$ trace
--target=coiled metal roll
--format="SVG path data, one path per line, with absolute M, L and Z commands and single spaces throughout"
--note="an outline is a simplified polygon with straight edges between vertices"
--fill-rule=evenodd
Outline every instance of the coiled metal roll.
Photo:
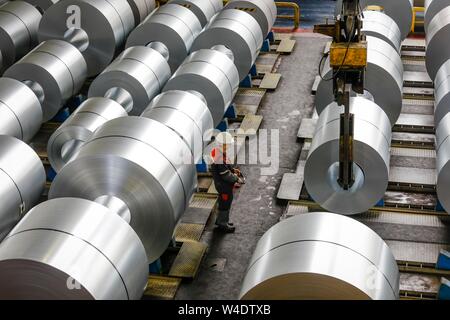
M 49 162 L 54 170 L 58 172 L 70 161 L 74 159 L 78 151 L 85 142 L 89 140 L 93 133 L 101 126 L 108 121 L 116 118 L 128 116 L 126 112 L 121 105 L 114 101 L 106 98 L 90 98 L 83 103 L 52 135 L 49 140 L 47 148 Z
M 45 202 L 32 209 L 0 245 L 0 299 L 90 299 L 115 300 L 140 299 L 146 286 L 148 271 L 145 251 L 137 235 L 125 221 L 102 205 L 82 199 L 64 198 Z
M 45 11 L 53 5 L 59 2 L 61 0 L 23 0 L 34 6 L 43 13 Z
M 426 67 L 430 78 L 434 80 L 440 67 L 450 58 L 450 48 L 447 43 L 450 36 L 450 5 L 439 12 L 428 25 L 426 36 Z
M 69 196 L 93 200 L 106 196 L 113 196 L 121 201 L 130 215 L 130 225 L 140 237 L 146 249 L 148 261 L 152 262 L 159 258 L 169 244 L 177 222 L 183 213 L 194 191 L 196 184 L 196 170 L 192 158 L 191 151 L 179 135 L 171 129 L 154 120 L 138 117 L 125 117 L 109 121 L 96 131 L 92 137 L 81 149 L 75 160 L 68 163 L 60 172 L 53 183 L 49 195 L 50 199 Z
M 194 93 L 183 91 L 178 91 L 174 90 L 165 92 L 155 98 L 145 111 L 143 112 L 142 117 L 156 120 L 170 128 L 179 134 L 189 147 L 194 157 L 195 163 L 200 163 L 203 155 L 203 149 L 210 141 L 214 127 L 212 115 L 206 104 L 206 100 Z
M 135 22 L 135 26 L 139 25 L 156 7 L 156 3 L 155 0 L 127 0 L 133 12 Z
M 401 34 L 401 40 L 403 41 L 407 37 L 410 32 L 412 23 L 413 11 L 413 0 L 360 0 L 360 6 L 364 9 L 368 6 L 373 5 L 381 7 L 384 13 L 391 17 L 397 24 L 400 30 Z M 342 6 L 342 0 L 336 0 L 336 15 L 339 14 Z
M 380 39 L 368 36 L 367 38 L 368 46 L 368 64 L 365 77 L 365 88 L 374 98 L 375 103 L 382 108 L 389 118 L 392 126 L 396 123 L 401 113 L 403 94 L 403 64 L 399 54 L 391 45 Z M 319 84 L 316 94 L 315 102 L 317 111 L 320 114 L 334 99 L 332 81 L 324 81 L 332 77 L 333 72 L 329 65 L 329 59 L 327 59 L 322 70 L 322 75 L 324 79 Z
M 193 52 L 202 49 L 209 49 L 217 45 L 221 45 L 225 46 L 233 52 L 234 58 L 234 62 L 239 72 L 239 76 L 240 80 L 244 79 L 255 62 L 263 42 L 263 36 L 258 23 L 252 16 L 240 10 L 232 9 L 224 10 L 217 14 L 205 28 L 203 32 L 197 37 L 192 47 Z
M 446 212 L 450 212 L 450 198 L 448 190 L 450 183 L 450 113 L 447 113 L 441 120 L 438 125 L 436 131 L 436 153 L 437 151 L 436 160 L 437 182 L 436 187 L 437 195 L 440 203 Z
M 223 8 L 223 2 L 220 0 L 170 0 L 169 3 L 172 4 L 178 4 L 183 6 L 191 10 L 197 17 L 203 28 L 210 20 L 213 16 Z
M 161 42 L 169 49 L 169 64 L 173 73 L 177 69 L 190 52 L 194 40 L 200 33 L 202 29 L 200 22 L 193 12 L 182 6 L 175 4 L 168 4 L 161 7 L 143 21 L 129 36 L 126 45 L 127 48 L 135 46 L 145 46 L 153 42 Z
M 364 15 L 362 32 L 368 36 L 371 36 L 379 38 L 390 44 L 398 53 L 401 49 L 401 42 L 402 42 L 400 30 L 396 22 L 389 16 L 382 12 L 367 10 L 363 12 L 363 16 Z
M 43 192 L 46 180 L 46 174 L 44 168 L 40 159 L 34 151 L 25 143 L 15 138 L 7 136 L 0 135 L 0 192 L 2 199 L 0 209 L 0 240 L 2 240 L 22 217 L 29 210 L 38 202 Z
M 381 108 L 372 101 L 359 97 L 350 99 L 350 112 L 354 114 L 354 122 L 353 153 L 355 182 L 349 190 L 343 190 L 338 183 L 339 171 L 340 115 L 343 111 L 343 106 L 338 106 L 336 102 L 329 105 L 320 116 L 305 167 L 305 185 L 311 197 L 323 208 L 329 211 L 347 215 L 363 213 L 378 203 L 383 197 L 388 185 L 389 175 L 391 132 L 391 125 L 389 119 Z
M 236 9 L 241 10 L 253 16 L 260 26 L 262 33 L 264 37 L 269 33 L 273 26 L 277 17 L 277 8 L 274 0 L 270 0 L 230 0 L 224 8 L 225 9 Z
M 273 227 L 259 240 L 246 274 L 240 295 L 241 299 L 280 300 L 300 300 L 359 299 L 390 300 L 399 298 L 399 272 L 396 261 L 388 246 L 374 231 L 354 219 L 330 213 L 309 213 L 298 215 L 283 221 Z
M 424 3 L 425 8 L 425 12 L 424 23 L 425 31 L 428 32 L 428 27 L 430 23 L 439 12 L 445 8 L 445 7 L 450 6 L 450 2 L 446 0 L 425 0 L 425 5 Z
M 126 109 L 130 115 L 140 115 L 153 98 L 158 94 L 169 79 L 171 75 L 171 71 L 169 65 L 164 57 L 157 51 L 151 48 L 139 46 L 140 47 L 132 47 L 127 49 L 109 66 L 94 80 L 89 89 L 89 97 L 103 97 L 110 90 L 114 88 L 121 88 L 130 94 L 132 98 L 131 106 Z
M 235 65 L 228 55 L 222 52 L 211 49 L 206 49 L 197 51 L 191 54 L 167 83 L 163 90 L 164 92 L 172 90 L 196 91 L 203 95 L 214 119 L 214 126 L 217 126 L 223 118 L 225 111 L 230 105 L 237 91 L 239 84 L 239 76 Z
M 0 78 L 0 134 L 14 137 L 27 142 L 38 132 L 41 126 L 43 117 L 41 105 L 35 93 L 27 86 L 21 82 L 10 78 Z
M 434 83 L 435 91 L 435 104 L 434 113 L 435 127 L 437 128 L 439 124 L 442 119 L 450 110 L 450 58 L 442 65 L 436 75 Z
M 134 16 L 131 8 L 128 2 L 123 0 L 65 0 L 57 3 L 49 8 L 44 14 L 39 27 L 39 41 L 45 41 L 51 39 L 59 39 L 68 41 L 77 47 L 82 53 L 86 60 L 88 68 L 88 76 L 91 77 L 100 73 L 114 58 L 122 49 L 128 35 L 135 26 Z M 73 27 L 68 28 L 68 22 L 73 23 Z M 79 22 L 79 26 L 75 25 Z
M 1 74 L 16 61 L 21 58 L 37 45 L 37 35 L 39 23 L 42 17 L 39 11 L 34 6 L 22 1 L 11 1 L 13 2 L 8 2 L 0 7 L 0 74 Z

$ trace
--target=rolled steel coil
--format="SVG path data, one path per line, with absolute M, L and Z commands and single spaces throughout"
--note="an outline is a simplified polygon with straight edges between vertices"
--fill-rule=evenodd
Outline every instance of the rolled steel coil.
M 0 135 L 6 135 L 14 137 L 27 142 L 39 131 L 42 123 L 43 114 L 40 102 L 34 92 L 26 85 L 19 81 L 8 78 L 0 78 Z
M 425 0 L 425 5 L 424 3 L 425 10 L 424 23 L 425 31 L 428 32 L 428 27 L 430 23 L 439 12 L 450 5 L 450 2 L 446 0 Z
M 126 112 L 120 104 L 110 99 L 98 97 L 99 98 L 91 98 L 85 101 L 52 135 L 49 140 L 47 148 L 48 158 L 53 169 L 58 172 L 70 161 L 74 159 L 78 151 L 83 144 L 90 139 L 93 133 L 101 126 L 108 121 L 116 118 L 128 116 Z
M 213 16 L 223 8 L 223 2 L 220 0 L 170 0 L 168 4 L 178 4 L 183 6 L 187 8 L 193 12 L 197 17 L 203 28 L 210 20 Z
M 367 36 L 368 46 L 368 65 L 366 71 L 364 87 L 374 98 L 375 103 L 382 108 L 389 118 L 392 126 L 396 123 L 401 113 L 403 94 L 403 64 L 399 53 L 390 45 L 384 41 L 375 37 Z M 323 110 L 334 100 L 332 81 L 325 81 L 333 77 L 333 71 L 329 65 L 329 59 L 327 59 L 321 72 L 323 79 L 319 84 L 316 94 L 315 102 L 317 111 L 320 115 Z
M 176 132 L 155 120 L 139 117 L 123 117 L 108 122 L 96 131 L 90 140 L 82 146 L 75 160 L 68 163 L 59 173 L 53 183 L 49 195 L 51 199 L 69 196 L 92 200 L 107 196 L 114 196 L 123 202 L 130 214 L 130 225 L 140 237 L 146 249 L 148 261 L 152 262 L 159 258 L 169 244 L 176 225 L 187 206 L 196 186 L 196 171 L 191 152 L 183 140 Z
M 437 128 L 439 124 L 442 119 L 450 110 L 450 58 L 442 65 L 437 73 L 434 83 L 435 91 L 435 104 L 434 113 L 435 127 Z
M 217 14 L 205 28 L 203 32 L 196 39 L 192 47 L 193 52 L 202 49 L 209 49 L 217 45 L 221 45 L 225 46 L 233 52 L 234 58 L 234 62 L 239 72 L 239 78 L 242 80 L 248 75 L 249 71 L 255 62 L 263 42 L 263 36 L 258 23 L 252 16 L 240 10 L 232 9 L 224 10 Z
M 165 92 L 155 98 L 145 111 L 143 112 L 142 117 L 156 120 L 170 128 L 179 134 L 189 147 L 193 155 L 195 163 L 200 163 L 203 156 L 203 150 L 211 140 L 212 132 L 214 128 L 213 118 L 204 98 L 198 96 L 198 94 L 185 91 L 178 91 L 174 90 Z
M 360 0 L 360 4 L 363 10 L 364 9 L 372 5 L 381 7 L 382 11 L 393 19 L 397 24 L 400 30 L 401 34 L 401 40 L 403 41 L 409 35 L 411 28 L 412 24 L 413 12 L 413 0 Z M 342 5 L 342 0 L 336 0 L 336 15 L 340 13 Z
M 436 187 L 437 195 L 440 203 L 446 212 L 450 212 L 450 198 L 448 190 L 450 183 L 450 113 L 447 113 L 441 120 L 438 125 L 436 131 L 436 149 L 437 153 L 436 158 L 437 180 Z
M 40 12 L 44 12 L 45 11 L 53 5 L 59 2 L 61 0 L 22 0 L 36 7 Z
M 274 0 L 270 0 L 230 0 L 224 8 L 225 9 L 236 9 L 241 10 L 253 16 L 260 26 L 262 33 L 264 37 L 270 32 L 274 24 L 277 17 L 277 8 Z
M 37 204 L 43 192 L 46 180 L 46 174 L 44 168 L 40 159 L 34 151 L 25 143 L 15 138 L 7 136 L 0 135 L 0 190 L 2 197 L 0 209 L 0 241 L 4 238 L 14 226 L 23 216 L 28 211 Z
M 141 298 L 147 282 L 148 268 L 145 251 L 137 235 L 125 221 L 100 204 L 82 199 L 66 198 L 47 201 L 32 209 L 0 245 L 0 299 L 73 299 L 124 300 Z
M 38 87 L 42 95 L 43 121 L 47 121 L 53 118 L 58 112 L 64 104 L 67 99 L 77 94 L 86 80 L 87 66 L 82 54 L 72 45 L 67 42 L 59 40 L 50 40 L 42 43 L 27 55 L 11 67 L 5 72 L 4 76 L 21 81 L 31 82 L 33 87 Z
M 131 105 L 126 109 L 130 115 L 140 115 L 150 102 L 162 89 L 171 76 L 170 66 L 164 57 L 157 51 L 151 48 L 139 46 L 140 47 L 131 47 L 127 49 L 110 65 L 94 80 L 89 89 L 89 97 L 103 97 L 110 90 L 114 88 L 121 88 L 130 94 L 132 99 Z
M 133 12 L 135 22 L 135 26 L 139 25 L 149 14 L 155 10 L 156 6 L 156 1 L 154 0 L 127 0 Z
M 363 12 L 363 16 L 364 14 L 362 32 L 368 36 L 371 36 L 379 38 L 390 44 L 397 52 L 400 52 L 401 48 L 402 39 L 401 38 L 400 30 L 394 20 L 383 12 L 373 11 L 369 11 L 367 10 Z
M 145 46 L 153 42 L 161 42 L 168 48 L 169 54 L 169 64 L 173 73 L 189 54 L 194 40 L 202 30 L 201 24 L 195 14 L 190 10 L 177 4 L 168 4 L 161 7 L 152 14 L 147 17 L 129 36 L 126 45 L 127 48 L 135 46 Z
M 33 6 L 24 1 L 12 1 L 0 6 L 0 75 L 15 62 L 26 54 L 38 44 L 37 36 L 39 23 L 42 17 L 41 13 Z
M 233 62 L 227 54 L 216 50 L 208 49 L 197 51 L 191 54 L 167 83 L 163 90 L 164 92 L 173 90 L 196 91 L 203 95 L 211 112 L 214 122 L 214 126 L 217 126 L 223 118 L 225 112 L 230 105 L 237 91 L 239 84 L 239 77 L 238 72 Z
M 56 39 L 65 40 L 76 46 L 82 53 L 87 63 L 89 77 L 97 75 L 107 66 L 122 49 L 127 37 L 135 25 L 133 12 L 128 2 L 123 0 L 63 0 L 50 7 L 44 14 L 39 27 L 39 41 L 45 41 L 51 39 Z M 73 27 L 68 28 L 68 22 L 73 22 Z
M 450 36 L 450 5 L 439 12 L 428 25 L 426 36 L 426 67 L 430 78 L 434 80 L 440 67 L 450 58 L 450 48 L 447 43 Z
M 348 215 L 363 213 L 378 203 L 383 197 L 388 185 L 389 173 L 391 134 L 391 125 L 389 119 L 382 109 L 373 102 L 361 97 L 355 97 L 350 99 L 350 112 L 354 114 L 354 127 L 353 148 L 354 174 L 355 182 L 349 190 L 345 190 L 338 184 L 339 170 L 340 117 L 344 106 L 339 106 L 335 103 L 330 104 L 320 116 L 305 166 L 305 185 L 311 197 L 327 211 Z
M 399 298 L 399 271 L 395 258 L 386 243 L 372 230 L 354 219 L 331 213 L 306 213 L 290 218 L 279 223 L 265 233 L 258 243 L 247 270 L 240 295 L 240 299 L 257 300 L 341 300 L 352 299 L 391 300 Z

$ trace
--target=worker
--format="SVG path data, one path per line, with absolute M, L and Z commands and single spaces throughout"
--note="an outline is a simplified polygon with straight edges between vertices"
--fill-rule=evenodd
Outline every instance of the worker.
M 227 132 L 222 132 L 217 135 L 215 139 L 216 147 L 212 149 L 211 154 L 212 162 L 211 169 L 216 189 L 219 194 L 218 207 L 219 211 L 216 223 L 218 230 L 227 233 L 235 233 L 235 226 L 229 221 L 231 208 L 233 200 L 233 192 L 235 188 L 240 186 L 245 183 L 244 177 L 240 171 L 227 156 L 227 149 L 231 155 L 235 153 L 231 151 L 235 144 L 233 136 Z

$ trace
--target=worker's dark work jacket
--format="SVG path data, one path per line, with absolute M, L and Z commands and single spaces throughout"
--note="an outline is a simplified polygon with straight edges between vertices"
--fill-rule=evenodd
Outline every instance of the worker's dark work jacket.
M 226 211 L 230 210 L 233 199 L 233 193 L 234 185 L 238 182 L 238 178 L 232 173 L 234 166 L 230 164 L 223 163 L 227 161 L 221 161 L 221 156 L 216 156 L 212 158 L 215 160 L 211 166 L 211 172 L 213 176 L 215 187 L 219 195 L 219 211 Z

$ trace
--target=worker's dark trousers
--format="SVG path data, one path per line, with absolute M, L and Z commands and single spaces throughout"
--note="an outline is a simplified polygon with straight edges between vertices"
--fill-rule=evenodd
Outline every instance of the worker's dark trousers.
M 226 226 L 229 222 L 230 211 L 233 200 L 233 194 L 232 192 L 230 193 L 222 193 L 219 195 L 218 208 L 219 209 L 218 216 L 216 222 L 217 226 L 218 225 Z

